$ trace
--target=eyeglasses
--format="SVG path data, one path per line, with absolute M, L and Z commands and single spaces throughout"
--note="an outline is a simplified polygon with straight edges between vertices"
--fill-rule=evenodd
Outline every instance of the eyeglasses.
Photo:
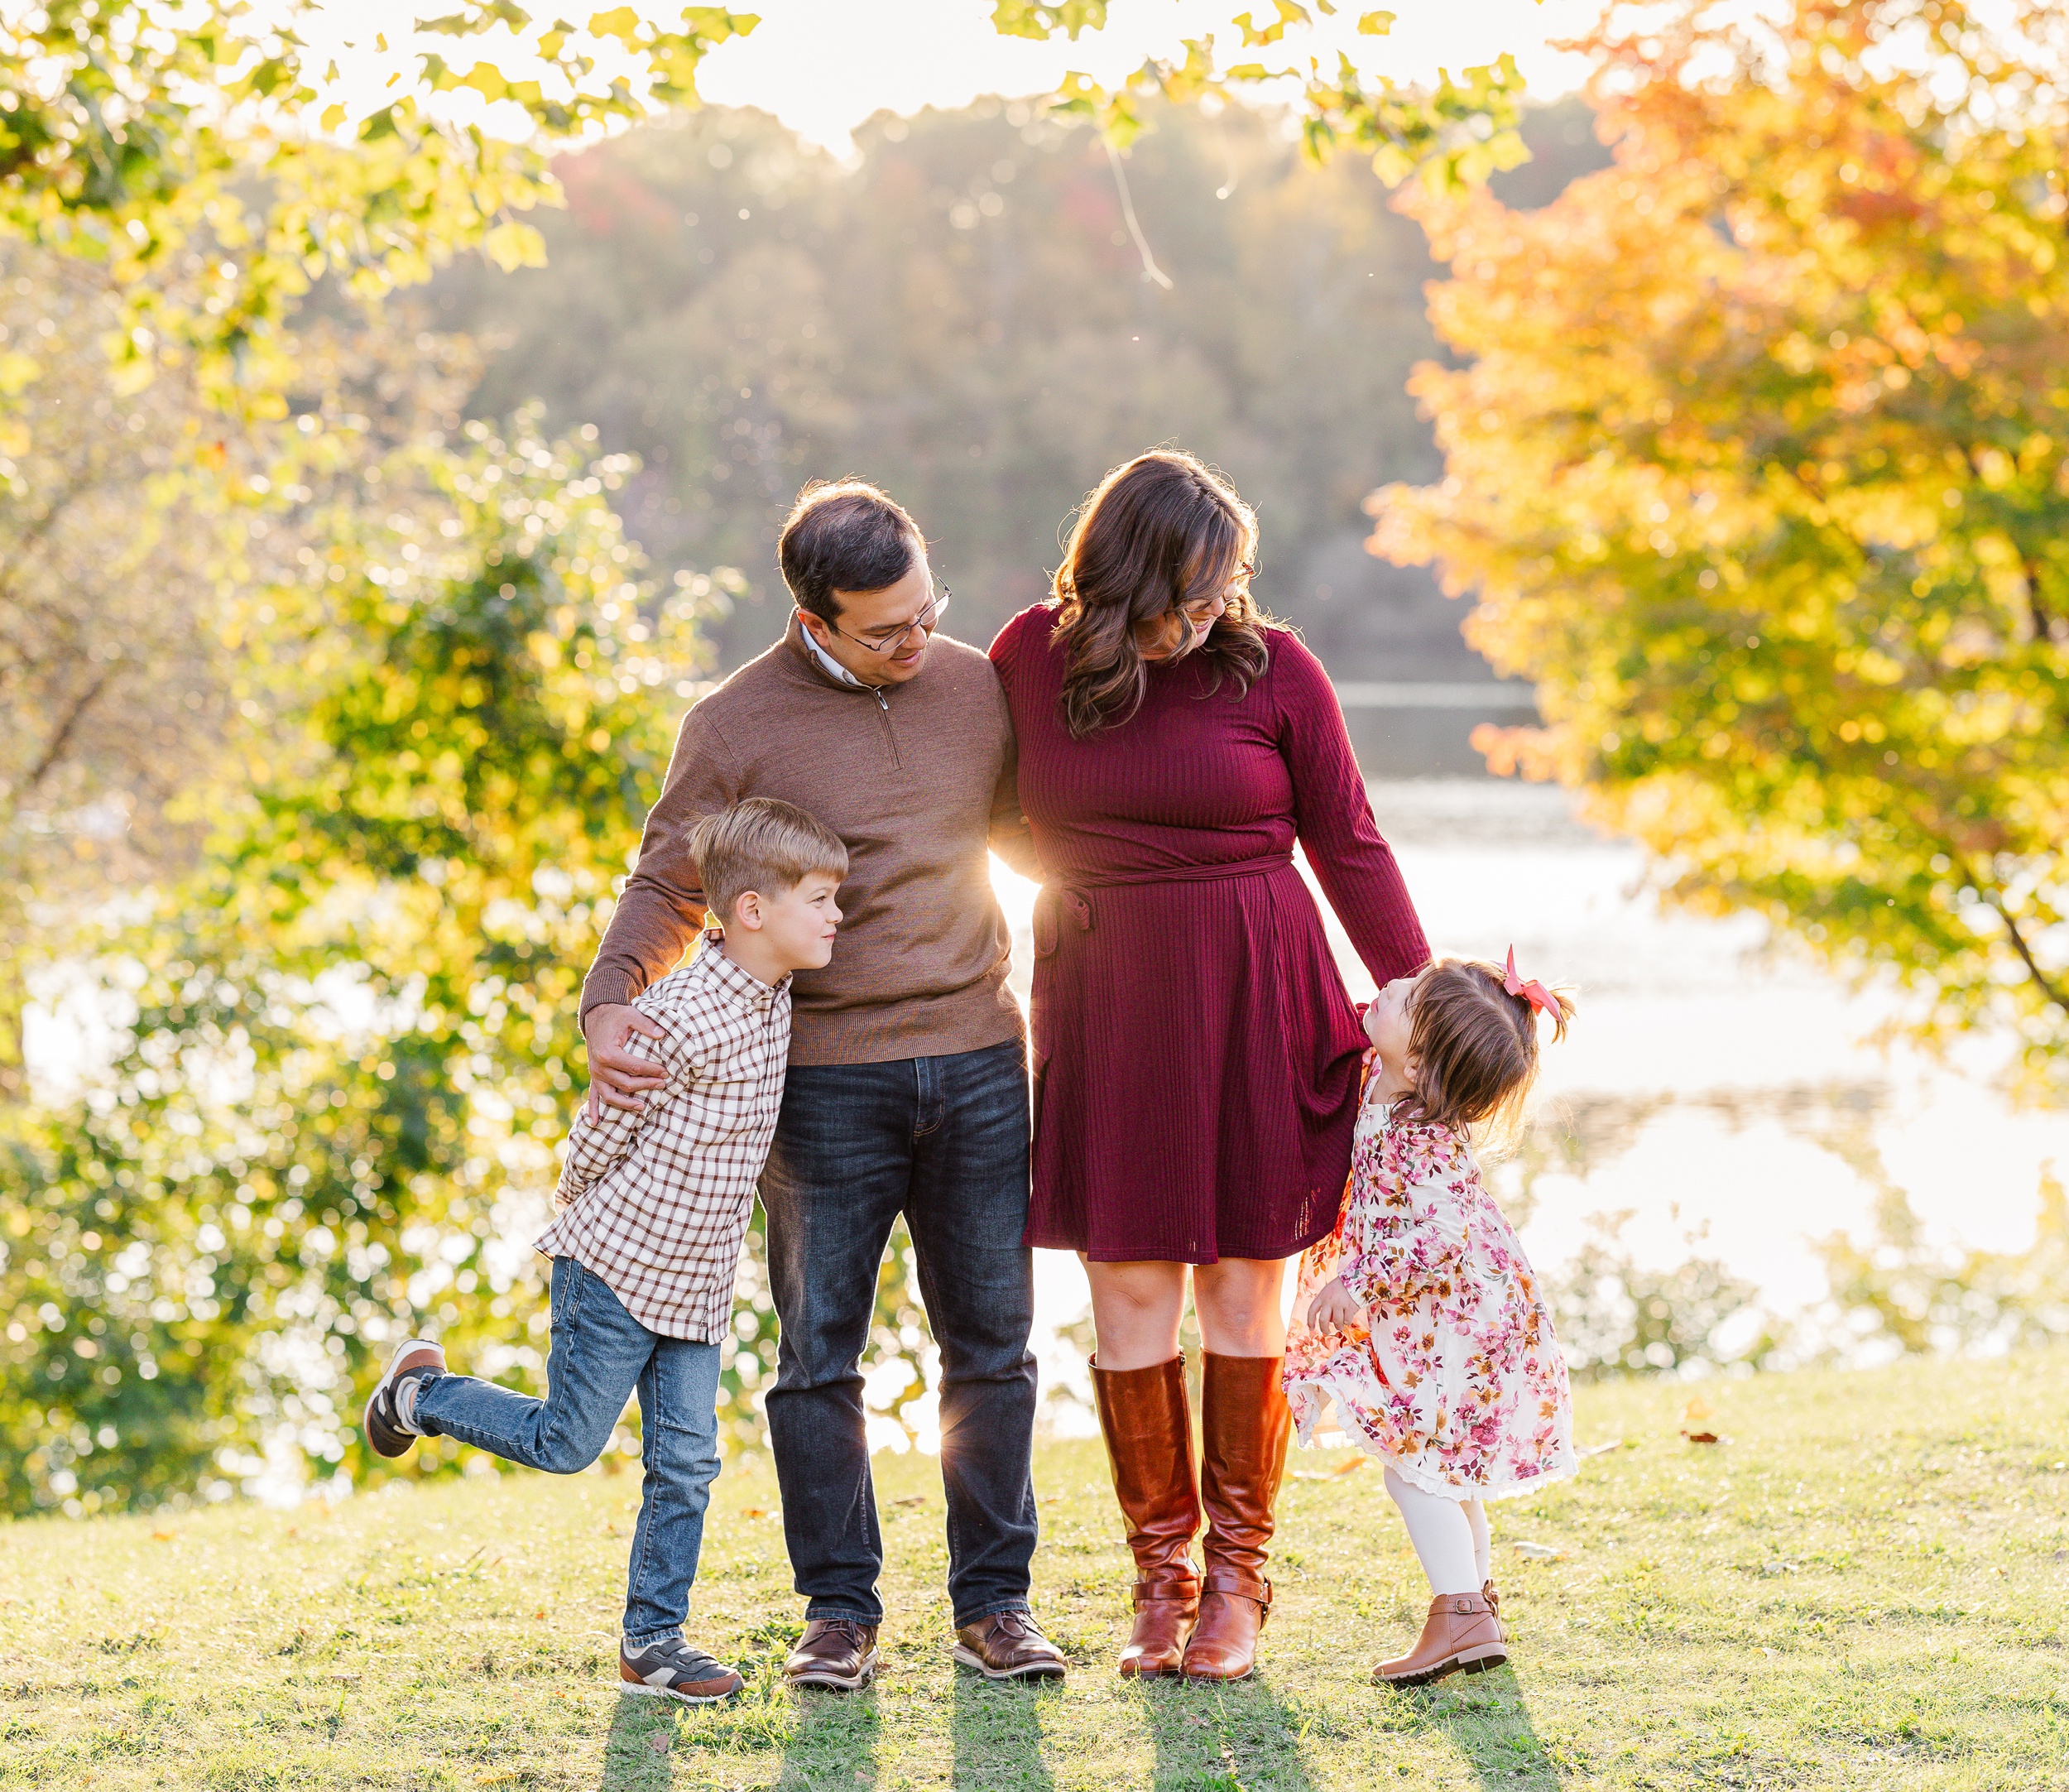
M 943 584 L 917 617 L 885 638 L 871 639 L 849 634 L 836 623 L 828 623 L 838 635 L 870 652 L 887 656 L 895 654 L 916 629 L 931 637 L 950 604 L 952 593 Z
M 1179 608 L 1189 621 L 1195 623 L 1210 622 L 1235 603 L 1248 595 L 1250 580 L 1255 575 L 1255 569 L 1253 564 L 1246 562 L 1240 565 L 1236 574 L 1221 592 L 1206 598 L 1181 604 Z

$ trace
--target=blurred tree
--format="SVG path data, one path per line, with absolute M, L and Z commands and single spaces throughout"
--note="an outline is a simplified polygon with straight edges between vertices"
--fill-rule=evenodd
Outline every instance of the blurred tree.
M 1484 194 L 1412 199 L 1452 277 L 1433 294 L 1438 332 L 1470 365 L 1419 369 L 1414 387 L 1436 420 L 1444 482 L 1375 493 L 1375 549 L 1404 564 L 1435 560 L 1449 589 L 1478 593 L 1467 635 L 1503 670 L 1537 680 L 1545 728 L 1482 733 L 1491 764 L 1586 788 L 1597 813 L 1659 852 L 1672 892 L 1699 909 L 1750 908 L 1841 967 L 1891 971 L 1923 997 L 1913 1031 L 1929 1041 L 1981 1026 L 2013 1030 L 2027 1088 L 2069 1090 L 2069 12 L 2028 0 L 1985 13 L 1954 0 L 1799 0 L 1758 21 L 1687 0 L 1668 9 L 1613 10 L 1587 44 L 1614 164 L 1527 216 Z
M 12 245 L 0 256 L 0 1103 L 19 1098 L 23 984 L 31 963 L 55 952 L 84 909 L 140 882 L 187 871 L 203 833 L 210 786 L 238 781 L 227 744 L 239 656 L 225 637 L 238 603 L 296 570 L 311 519 L 343 492 L 355 502 L 367 463 L 439 421 L 475 371 L 456 343 L 391 332 L 351 331 L 314 319 L 293 339 L 302 411 L 354 417 L 353 429 L 325 436 L 325 459 L 311 455 L 307 432 L 225 416 L 180 372 L 136 387 L 108 366 L 103 338 L 119 324 L 122 300 L 92 264 Z M 247 657 L 238 703 L 247 720 L 260 713 Z
M 494 1375 L 536 1367 L 544 1322 L 527 1247 L 574 1100 L 574 992 L 607 901 L 665 768 L 673 716 L 700 663 L 694 627 L 723 593 L 688 574 L 655 603 L 606 498 L 629 467 L 525 433 L 499 441 L 477 425 L 449 445 L 433 434 L 367 460 L 348 439 L 363 417 L 310 414 L 300 438 L 307 539 L 293 579 L 251 592 L 241 640 L 263 723 L 233 737 L 244 786 L 219 790 L 213 842 L 199 872 L 133 925 L 113 916 L 94 969 L 134 1013 L 116 1064 L 75 1103 L 17 1117 L 1 1164 L 0 1501 L 86 1511 L 232 1487 L 280 1455 L 362 1466 L 349 1392 L 391 1338 L 431 1324 L 469 1367 Z M 354 460 L 358 499 L 324 477 Z
M 458 267 L 433 290 L 443 318 L 492 345 L 476 406 L 496 415 L 542 396 L 556 422 L 592 421 L 644 468 L 627 489 L 626 523 L 660 565 L 728 563 L 746 571 L 749 598 L 719 633 L 721 664 L 737 665 L 777 632 L 774 530 L 805 478 L 859 471 L 885 483 L 923 520 L 958 603 L 951 629 L 978 641 L 1044 590 L 1062 519 L 1108 464 L 1174 435 L 1223 464 L 1264 515 L 1265 594 L 1336 665 L 1390 659 L 1422 643 L 1399 613 L 1421 621 L 1426 580 L 1400 575 L 1361 603 L 1379 570 L 1361 550 L 1362 497 L 1378 480 L 1435 472 L 1428 433 L 1402 390 L 1409 367 L 1432 348 L 1419 286 L 1432 271 L 1414 227 L 1390 213 L 1381 183 L 1355 161 L 1311 165 L 1275 121 L 1249 113 L 1159 112 L 1130 160 L 1135 204 L 1174 287 L 1144 283 L 1097 143 L 1023 103 L 984 100 L 961 111 L 875 121 L 859 134 L 860 166 L 845 170 L 760 113 L 705 109 L 557 162 L 569 208 L 545 222 L 549 265 L 510 277 Z M 1437 632 L 1468 675 L 1473 664 L 1433 590 Z
M 0 231 L 105 263 L 134 300 L 115 353 L 141 368 L 160 357 L 194 356 L 205 384 L 221 398 L 267 409 L 286 375 L 276 332 L 310 281 L 329 273 L 367 295 L 422 279 L 452 252 L 478 247 L 505 269 L 538 261 L 539 238 L 520 215 L 558 196 L 543 158 L 553 143 L 596 134 L 694 98 L 697 66 L 711 47 L 754 28 L 756 18 L 717 6 L 685 6 L 669 26 L 626 4 L 546 22 L 511 0 L 465 0 L 391 42 L 367 24 L 340 40 L 319 1 L 51 0 L 0 17 Z M 1370 12 L 1323 42 L 1282 40 L 1336 13 L 1332 0 L 1282 1 L 1274 25 L 1255 26 L 1248 13 L 1184 46 L 1181 61 L 1150 60 L 1114 92 L 1072 74 L 1054 103 L 1097 120 L 1110 142 L 1126 145 L 1140 128 L 1145 100 L 1217 103 L 1269 83 L 1298 84 L 1310 152 L 1355 147 L 1392 183 L 1419 169 L 1439 184 L 1480 178 L 1524 156 L 1515 124 L 1522 84 L 1510 60 L 1412 90 L 1366 69 L 1369 41 L 1384 36 L 1392 15 Z M 1037 39 L 1102 28 L 1104 5 L 999 0 L 992 17 L 1001 32 Z M 170 263 L 194 291 L 142 279 Z M 1249 60 L 1217 69 L 1217 49 L 1239 41 Z M 350 81 L 339 73 L 338 53 L 356 63 Z
M 334 36 L 317 0 L 257 7 L 244 0 L 54 0 L 0 17 L 0 232 L 103 264 L 130 300 L 127 328 L 110 334 L 118 358 L 139 368 L 190 355 L 216 396 L 271 409 L 291 370 L 275 338 L 297 298 L 327 272 L 368 296 L 424 278 L 445 254 L 478 245 L 504 267 L 537 259 L 537 235 L 515 215 L 554 195 L 543 146 L 694 98 L 695 66 L 707 49 L 756 22 L 717 7 L 684 7 L 676 27 L 658 26 L 630 6 L 592 12 L 583 26 L 535 22 L 510 0 L 465 0 L 394 47 L 369 26 L 335 47 L 363 58 L 356 91 L 380 96 L 354 117 L 334 55 L 320 74 L 310 45 Z M 439 51 L 472 52 L 464 69 Z M 493 135 L 468 113 L 508 127 Z
M 172 817 L 178 797 L 208 768 L 221 740 L 227 684 L 213 622 L 227 561 L 237 550 L 236 492 L 254 469 L 239 434 L 218 423 L 177 379 L 126 394 L 111 382 L 102 336 L 118 322 L 121 301 L 86 265 L 16 247 L 0 263 L 0 1103 L 22 1098 L 22 985 L 39 918 L 153 870 L 180 864 L 193 841 L 193 817 Z M 218 462 L 224 476 L 197 482 L 185 476 L 201 452 Z

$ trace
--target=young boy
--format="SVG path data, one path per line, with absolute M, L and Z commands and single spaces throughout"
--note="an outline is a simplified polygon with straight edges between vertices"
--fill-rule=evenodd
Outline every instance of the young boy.
M 439 1345 L 413 1338 L 397 1351 L 366 1406 L 364 1431 L 378 1454 L 399 1458 L 421 1436 L 449 1435 L 505 1459 L 558 1473 L 574 1473 L 596 1461 L 635 1389 L 642 1416 L 643 1497 L 631 1547 L 620 1660 L 623 1690 L 703 1704 L 738 1692 L 742 1678 L 682 1639 L 711 1482 L 718 1473 L 716 1401 L 738 1256 L 783 1094 L 791 1023 L 790 973 L 827 965 L 841 915 L 834 897 L 848 866 L 842 841 L 805 812 L 782 801 L 752 798 L 698 823 L 688 842 L 708 906 L 721 921 L 683 965 L 641 994 L 633 1006 L 663 1029 L 659 1039 L 633 1035 L 633 1050 L 654 1055 L 668 1078 L 637 1112 L 609 1107 L 575 1121 L 554 1200 L 557 1218 L 535 1247 L 552 1260 L 549 1395 L 544 1401 L 449 1371 Z

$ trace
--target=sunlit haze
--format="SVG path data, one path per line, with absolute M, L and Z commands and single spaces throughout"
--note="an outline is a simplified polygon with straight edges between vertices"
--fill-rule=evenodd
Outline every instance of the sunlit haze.
M 876 113 L 961 107 L 982 94 L 1020 95 L 1053 91 L 1066 74 L 1077 70 L 1111 84 L 1152 56 L 1182 58 L 1183 40 L 1215 34 L 1222 66 L 1259 56 L 1242 49 L 1230 18 L 1246 8 L 1237 0 L 1114 0 L 1104 31 L 1043 43 L 1000 36 L 991 26 L 991 0 L 894 0 L 868 7 L 849 0 L 766 0 L 753 31 L 713 50 L 699 69 L 698 89 L 708 103 L 768 111 L 805 139 L 842 153 L 854 127 Z M 1309 32 L 1294 31 L 1268 54 L 1286 66 L 1312 52 L 1330 66 L 1342 48 L 1369 72 L 1418 80 L 1514 55 L 1537 98 L 1553 97 L 1579 84 L 1582 62 L 1549 46 L 1584 29 L 1600 10 L 1598 0 L 1475 0 L 1469 5 L 1394 0 L 1398 19 L 1386 39 L 1357 36 L 1351 5 Z M 451 39 L 416 36 L 410 27 L 425 9 L 411 0 L 356 0 L 352 7 L 331 6 L 305 35 L 320 54 L 337 59 L 339 95 L 355 115 L 378 107 L 398 58 L 418 49 L 451 52 Z M 448 98 L 454 112 L 512 132 L 526 127 L 515 106 L 487 107 L 467 93 Z M 660 18 L 672 9 L 650 2 L 641 9 Z

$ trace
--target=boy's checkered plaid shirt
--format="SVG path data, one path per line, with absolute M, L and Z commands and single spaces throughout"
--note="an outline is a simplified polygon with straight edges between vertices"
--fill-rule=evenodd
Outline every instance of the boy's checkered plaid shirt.
M 627 1049 L 657 1060 L 670 1079 L 637 1112 L 604 1106 L 601 1122 L 577 1117 L 554 1201 L 559 1216 L 535 1246 L 548 1257 L 571 1256 L 603 1280 L 642 1326 L 663 1336 L 715 1343 L 728 1335 L 737 1261 L 781 1103 L 791 1026 L 790 981 L 768 986 L 727 958 L 712 931 L 686 963 L 642 992 L 631 1006 L 665 1029 L 660 1040 L 633 1034 Z

